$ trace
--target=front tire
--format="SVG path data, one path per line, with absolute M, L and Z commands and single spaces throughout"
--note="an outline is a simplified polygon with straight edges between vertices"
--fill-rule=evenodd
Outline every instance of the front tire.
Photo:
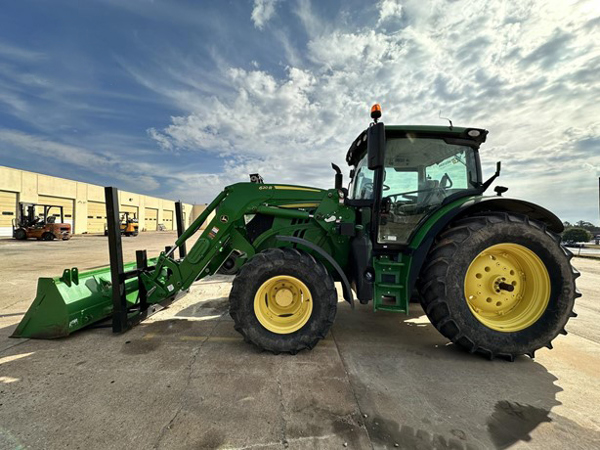
M 235 329 L 240 332 L 246 341 L 254 344 L 260 348 L 275 353 L 287 352 L 294 354 L 303 349 L 314 347 L 320 339 L 324 338 L 333 323 L 337 308 L 337 295 L 333 280 L 323 265 L 308 254 L 294 249 L 284 248 L 266 250 L 256 255 L 242 266 L 241 270 L 234 280 L 230 296 L 230 314 L 235 323 Z
M 16 230 L 14 235 L 15 239 L 20 240 L 26 240 L 27 238 L 27 234 L 25 230 L 21 228 L 20 228 Z
M 491 359 L 499 355 L 513 361 L 516 356 L 526 354 L 533 358 L 536 350 L 542 347 L 552 348 L 551 341 L 559 334 L 566 334 L 565 326 L 570 317 L 574 317 L 573 306 L 577 294 L 575 280 L 579 274 L 570 264 L 571 255 L 562 247 L 558 236 L 546 230 L 544 225 L 525 216 L 507 213 L 489 213 L 484 215 L 468 217 L 455 222 L 438 237 L 428 256 L 419 283 L 423 308 L 433 325 L 447 338 L 471 352 L 483 353 Z

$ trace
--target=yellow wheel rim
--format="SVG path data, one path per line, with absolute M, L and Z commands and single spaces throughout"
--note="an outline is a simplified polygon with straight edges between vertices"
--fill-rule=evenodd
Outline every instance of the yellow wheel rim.
M 254 312 L 260 323 L 269 331 L 279 334 L 290 334 L 302 328 L 307 322 L 312 314 L 313 304 L 311 292 L 303 282 L 293 276 L 281 275 L 269 279 L 262 284 L 255 295 L 254 304 Z
M 522 330 L 534 324 L 541 316 L 548 306 L 550 295 L 550 278 L 544 263 L 533 251 L 521 245 L 510 243 L 502 243 L 487 248 L 474 259 L 467 270 L 464 282 L 464 293 L 471 312 L 481 323 L 494 330 L 504 332 L 514 332 Z

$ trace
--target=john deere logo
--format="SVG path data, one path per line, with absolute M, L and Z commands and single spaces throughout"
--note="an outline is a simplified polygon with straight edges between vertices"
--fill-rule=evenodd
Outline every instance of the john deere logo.
M 228 221 L 228 217 L 227 215 L 223 215 L 220 217 L 220 221 L 223 223 L 227 223 Z

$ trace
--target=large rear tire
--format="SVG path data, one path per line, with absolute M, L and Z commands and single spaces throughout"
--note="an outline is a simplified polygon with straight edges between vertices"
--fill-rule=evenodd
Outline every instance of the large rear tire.
M 287 352 L 294 354 L 303 349 L 314 347 L 320 339 L 324 338 L 333 323 L 337 308 L 337 296 L 333 280 L 323 265 L 308 254 L 294 249 L 268 249 L 256 255 L 242 266 L 241 270 L 234 280 L 230 296 L 230 314 L 235 323 L 235 329 L 240 332 L 246 341 L 254 344 L 260 348 L 275 353 Z
M 575 288 L 575 279 L 580 275 L 570 264 L 571 254 L 560 245 L 560 238 L 541 223 L 520 215 L 505 213 L 489 213 L 482 215 L 469 217 L 456 221 L 437 238 L 427 258 L 419 282 L 423 308 L 433 325 L 447 338 L 470 351 L 484 354 L 492 360 L 497 355 L 513 361 L 516 356 L 525 354 L 534 357 L 535 351 L 542 347 L 552 348 L 552 340 L 559 334 L 566 334 L 565 326 L 570 317 L 577 316 L 573 311 L 574 299 L 580 295 Z

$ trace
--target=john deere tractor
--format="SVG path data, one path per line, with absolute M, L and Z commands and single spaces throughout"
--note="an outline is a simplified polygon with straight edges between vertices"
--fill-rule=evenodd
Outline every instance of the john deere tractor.
M 149 305 L 161 303 L 188 289 L 195 281 L 216 273 L 227 260 L 238 269 L 230 294 L 230 312 L 236 330 L 251 344 L 272 352 L 296 352 L 314 347 L 328 332 L 336 316 L 338 297 L 334 282 L 340 281 L 344 299 L 354 308 L 356 297 L 361 305 L 371 304 L 375 311 L 408 313 L 411 296 L 417 295 L 431 323 L 449 340 L 473 353 L 510 359 L 548 347 L 573 315 L 577 273 L 570 264 L 571 255 L 560 243 L 561 222 L 552 212 L 530 202 L 503 197 L 506 188 L 496 187 L 496 195 L 483 196 L 501 171 L 499 162 L 495 174 L 484 182 L 478 150 L 489 132 L 483 129 L 448 126 L 384 126 L 378 104 L 372 110 L 373 123 L 352 142 L 345 159 L 351 168 L 349 188 L 343 187 L 341 170 L 336 166 L 334 189 L 279 184 L 239 183 L 226 187 L 171 247 L 148 266 L 132 263 L 127 266 L 138 274 L 127 278 L 124 295 L 132 315 L 139 313 L 140 300 Z M 14 336 L 33 337 L 60 337 L 112 315 L 110 268 L 79 274 L 73 270 L 53 279 L 40 279 L 36 299 Z M 217 213 L 184 258 L 175 257 L 175 249 L 185 243 L 217 208 Z

